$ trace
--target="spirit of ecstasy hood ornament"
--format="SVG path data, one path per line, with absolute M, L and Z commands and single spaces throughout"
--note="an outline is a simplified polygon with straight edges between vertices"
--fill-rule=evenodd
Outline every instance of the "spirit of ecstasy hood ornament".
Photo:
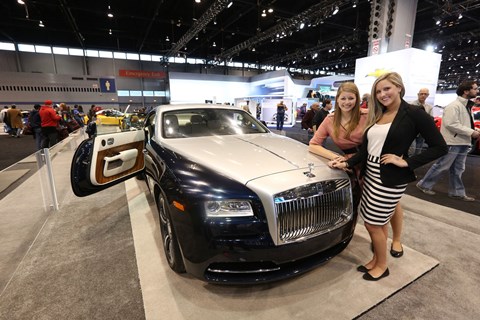
M 308 167 L 309 171 L 308 172 L 304 172 L 304 173 L 307 177 L 312 178 L 316 176 L 312 173 L 312 171 L 314 168 L 314 163 L 308 163 Z

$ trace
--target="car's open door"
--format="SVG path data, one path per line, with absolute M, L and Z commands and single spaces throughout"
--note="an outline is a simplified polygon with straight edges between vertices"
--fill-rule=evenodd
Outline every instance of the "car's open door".
M 86 196 L 107 188 L 132 177 L 140 173 L 144 168 L 144 152 L 145 134 L 143 130 L 136 130 L 116 133 L 103 134 L 94 138 L 83 141 L 77 149 L 72 160 L 70 175 L 71 175 L 71 185 L 75 195 L 81 197 Z

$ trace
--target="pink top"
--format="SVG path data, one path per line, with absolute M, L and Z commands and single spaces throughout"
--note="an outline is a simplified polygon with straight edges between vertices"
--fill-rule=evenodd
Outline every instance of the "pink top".
M 360 119 L 358 126 L 351 132 L 349 139 L 345 138 L 346 130 L 342 127 L 340 127 L 338 138 L 334 136 L 333 127 L 333 119 L 334 115 L 332 114 L 326 117 L 316 132 L 314 136 L 310 141 L 311 144 L 320 145 L 324 142 L 327 137 L 330 136 L 335 144 L 342 150 L 350 149 L 358 146 L 362 143 L 363 139 L 363 133 L 366 125 L 367 117 L 367 113 L 362 113 Z

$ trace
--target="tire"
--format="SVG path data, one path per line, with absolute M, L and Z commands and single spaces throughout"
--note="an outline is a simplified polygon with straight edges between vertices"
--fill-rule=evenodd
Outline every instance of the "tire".
M 162 243 L 167 261 L 171 269 L 177 273 L 185 273 L 185 268 L 183 259 L 175 232 L 172 224 L 171 217 L 167 202 L 165 197 L 161 191 L 157 198 L 157 207 L 159 215 L 159 219 Z

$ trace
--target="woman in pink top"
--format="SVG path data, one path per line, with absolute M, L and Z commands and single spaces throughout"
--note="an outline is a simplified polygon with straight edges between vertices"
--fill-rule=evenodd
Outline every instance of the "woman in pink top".
M 309 143 L 309 151 L 330 160 L 339 159 L 343 161 L 356 153 L 363 140 L 363 136 L 366 125 L 368 110 L 364 110 L 360 108 L 360 97 L 358 87 L 352 82 L 345 82 L 338 89 L 335 101 L 335 112 L 326 117 Z M 398 203 L 391 221 L 393 234 L 390 252 L 392 256 L 397 258 L 403 256 L 403 248 L 401 244 L 401 234 L 403 226 L 403 210 Z M 336 146 L 342 150 L 345 155 L 340 155 L 337 153 L 327 149 L 322 146 L 327 137 L 331 137 Z

